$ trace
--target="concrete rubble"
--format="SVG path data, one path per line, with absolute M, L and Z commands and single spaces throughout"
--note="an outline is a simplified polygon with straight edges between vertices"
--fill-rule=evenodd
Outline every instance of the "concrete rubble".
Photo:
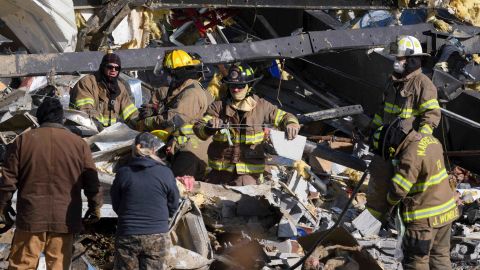
M 262 185 L 235 187 L 215 185 L 197 181 L 192 192 L 187 192 L 179 183 L 182 199 L 179 209 L 170 222 L 170 232 L 174 246 L 171 251 L 176 259 L 171 263 L 174 269 L 290 269 L 313 249 L 312 254 L 299 269 L 402 269 L 399 233 L 376 220 L 365 207 L 368 176 L 347 208 L 340 225 L 331 231 L 360 180 L 371 156 L 364 145 L 359 145 L 356 133 L 368 124 L 373 101 L 356 93 L 344 93 L 352 86 L 342 84 L 353 79 L 355 84 L 367 84 L 367 88 L 379 88 L 365 78 L 371 77 L 367 70 L 354 71 L 343 62 L 344 70 L 335 65 L 335 58 L 329 60 L 329 52 L 339 53 L 330 43 L 325 51 L 325 59 L 284 56 L 275 51 L 246 57 L 251 51 L 232 56 L 232 51 L 224 50 L 219 65 L 209 63 L 210 72 L 206 76 L 205 88 L 221 90 L 218 79 L 224 64 L 236 60 L 257 60 L 254 64 L 266 77 L 256 87 L 257 94 L 299 116 L 303 124 L 302 135 L 291 141 L 285 140 L 284 133 L 271 129 L 269 135 L 267 165 Z M 9 56 L 78 52 L 77 60 L 91 52 L 103 51 L 107 48 L 121 49 L 135 53 L 140 50 L 189 46 L 195 49 L 218 48 L 211 46 L 268 41 L 273 38 L 297 36 L 303 32 L 321 30 L 384 29 L 390 26 L 415 25 L 431 21 L 431 29 L 457 26 L 469 33 L 466 25 L 455 24 L 454 17 L 462 18 L 464 22 L 478 26 L 480 15 L 472 12 L 469 1 L 452 1 L 434 14 L 440 19 L 445 11 L 451 20 L 433 22 L 422 4 L 419 9 L 399 9 L 362 11 L 358 7 L 339 9 L 335 7 L 312 10 L 293 9 L 292 17 L 303 14 L 293 27 L 277 21 L 279 17 L 266 8 L 261 10 L 210 7 L 162 9 L 162 1 L 100 1 L 96 4 L 80 1 L 58 0 L 55 5 L 47 6 L 40 1 L 28 1 L 32 8 L 31 12 L 19 6 L 18 1 L 0 1 L 6 8 L 0 12 L 0 44 L 2 55 Z M 46 58 L 34 63 L 37 68 L 50 72 L 26 72 L 21 76 L 10 76 L 0 68 L 0 162 L 4 160 L 6 146 L 21 133 L 39 126 L 34 115 L 44 97 L 58 97 L 65 107 L 66 127 L 83 138 L 91 147 L 101 182 L 105 190 L 105 204 L 101 210 L 102 220 L 76 239 L 73 269 L 112 269 L 116 215 L 112 208 L 108 190 L 114 180 L 116 169 L 131 156 L 131 144 L 137 132 L 120 122 L 100 131 L 85 113 L 69 109 L 69 91 L 82 75 L 69 69 L 62 70 L 64 62 Z M 480 266 L 480 182 L 478 161 L 471 162 L 479 153 L 456 153 L 452 151 L 450 169 L 450 182 L 457 190 L 462 212 L 461 218 L 453 224 L 451 258 L 454 269 L 473 269 Z M 131 97 L 137 107 L 149 101 L 153 91 L 166 84 L 165 78 L 154 75 L 153 66 L 162 59 L 154 57 L 154 64 L 145 69 L 134 68 L 148 57 L 124 59 L 126 70 L 120 78 L 128 85 Z M 451 150 L 479 149 L 478 135 L 474 141 L 459 129 L 451 128 L 449 135 Z M 383 49 L 367 42 L 346 57 L 371 58 L 383 63 L 390 61 L 380 53 Z M 0 236 L 0 269 L 5 269 L 14 228 Z M 77 70 L 93 72 L 98 68 L 98 53 Z M 477 96 L 465 89 L 474 85 L 478 80 L 468 80 L 462 75 L 462 93 Z M 472 60 L 464 67 L 477 77 L 478 62 Z M 454 141 L 453 134 L 464 134 L 464 144 Z M 35 35 L 25 35 L 25 29 L 33 26 Z M 478 114 L 469 116 L 474 123 L 458 121 L 473 124 L 480 119 Z M 218 56 L 203 50 L 209 60 Z M 46 269 L 43 257 L 37 269 Z M 303 50 L 300 42 L 291 52 Z M 314 243 L 327 234 L 321 246 Z M 468 38 L 478 37 L 478 27 Z M 83 211 L 88 210 L 85 197 Z M 475 43 L 466 43 L 477 50 Z M 37 25 L 38 18 L 46 23 Z M 357 77 L 347 72 L 358 72 Z

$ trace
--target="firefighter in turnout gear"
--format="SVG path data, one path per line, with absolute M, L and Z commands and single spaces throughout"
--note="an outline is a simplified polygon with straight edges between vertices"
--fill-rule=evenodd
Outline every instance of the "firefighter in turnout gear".
M 74 87 L 71 93 L 70 102 L 70 107 L 86 112 L 95 122 L 99 130 L 114 124 L 119 121 L 123 121 L 131 127 L 135 127 L 138 114 L 137 109 L 130 98 L 126 87 L 118 78 L 121 68 L 121 61 L 119 56 L 113 53 L 109 52 L 102 59 L 99 69 L 95 74 L 87 75 L 80 79 Z
M 370 126 L 372 130 L 371 133 L 383 125 L 391 124 L 395 118 L 408 119 L 413 122 L 413 128 L 417 131 L 423 134 L 432 134 L 433 129 L 437 127 L 440 121 L 441 114 L 439 104 L 437 100 L 437 90 L 430 79 L 422 73 L 421 66 L 422 58 L 429 55 L 423 52 L 420 42 L 414 36 L 403 36 L 392 47 L 392 52 L 396 59 L 394 63 L 394 71 L 387 83 L 384 94 L 383 101 L 375 114 Z M 377 156 L 372 159 L 371 167 L 371 177 L 367 193 L 367 207 L 373 215 L 379 218 L 379 213 L 389 206 L 383 195 L 388 188 L 389 183 L 385 180 L 392 177 L 392 167 L 390 163 Z
M 374 142 L 379 155 L 387 159 L 393 159 L 394 172 L 388 192 L 384 195 L 389 205 L 387 212 L 391 214 L 393 208 L 397 206 L 406 228 L 403 238 L 402 248 L 404 254 L 403 269 L 451 269 L 450 250 L 451 223 L 458 218 L 459 212 L 456 202 L 454 192 L 449 183 L 448 176 L 445 166 L 442 145 L 436 138 L 429 134 L 423 134 L 413 130 L 411 121 L 399 120 L 389 125 L 382 126 L 375 134 L 378 139 Z
M 198 139 L 193 132 L 193 123 L 203 116 L 213 99 L 209 93 L 205 91 L 200 83 L 201 78 L 203 78 L 204 67 L 199 57 L 188 53 L 182 50 L 175 50 L 167 52 L 163 60 L 163 69 L 172 79 L 163 106 L 165 109 L 156 115 L 150 116 L 143 113 L 143 108 L 140 109 L 140 115 L 149 116 L 139 121 L 138 129 L 143 131 L 164 130 L 170 135 L 167 141 L 167 155 L 171 157 L 172 170 L 176 177 L 191 176 L 201 180 L 204 176 L 207 165 L 207 151 L 208 143 Z
M 271 124 L 275 128 L 279 128 L 286 131 L 288 139 L 295 138 L 300 128 L 297 118 L 291 114 L 279 109 L 268 101 L 252 94 L 252 84 L 259 79 L 254 77 L 254 72 L 251 67 L 246 64 L 235 64 L 229 69 L 228 74 L 223 81 L 227 86 L 229 90 L 226 98 L 216 101 L 211 104 L 202 120 L 194 125 L 194 130 L 199 138 L 205 140 L 213 136 L 213 140 L 208 149 L 208 163 L 212 170 L 204 181 L 216 184 L 243 185 L 257 184 L 264 170 L 265 161 L 263 144 L 265 135 L 263 124 Z

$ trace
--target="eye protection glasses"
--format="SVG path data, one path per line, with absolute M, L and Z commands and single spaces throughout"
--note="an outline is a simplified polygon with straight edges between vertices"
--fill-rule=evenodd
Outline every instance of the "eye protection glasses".
M 119 71 L 120 70 L 120 66 L 110 65 L 106 65 L 106 68 L 110 70 L 114 70 Z
M 246 87 L 248 85 L 246 84 L 229 84 L 228 87 L 230 89 L 242 89 Z

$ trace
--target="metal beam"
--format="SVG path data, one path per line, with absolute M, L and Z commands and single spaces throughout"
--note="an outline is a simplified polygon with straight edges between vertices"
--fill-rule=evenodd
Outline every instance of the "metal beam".
M 132 0 L 133 5 L 139 5 L 148 4 L 153 8 L 200 8 L 204 7 L 219 8 L 273 8 L 296 9 L 363 9 L 388 9 L 396 6 L 396 4 L 386 5 L 385 1 L 379 0 L 248 0 L 250 1 L 242 0 L 152 0 Z M 74 5 L 79 7 L 96 6 L 102 5 L 100 0 L 74 0 Z M 396 3 L 396 1 L 391 1 L 392 3 Z
M 461 115 L 455 113 L 446 109 L 442 108 L 441 109 L 441 113 L 446 116 L 462 123 L 470 126 L 474 128 L 480 128 L 480 123 L 474 121 Z
M 418 24 L 416 25 L 364 29 L 321 31 L 310 32 L 298 35 L 253 42 L 225 44 L 176 47 L 166 47 L 124 50 L 116 51 L 122 59 L 122 69 L 127 70 L 150 70 L 154 68 L 158 60 L 162 60 L 166 50 L 181 49 L 199 54 L 205 63 L 210 64 L 228 63 L 239 61 L 250 61 L 270 59 L 294 58 L 331 51 L 347 49 L 363 49 L 387 45 L 391 42 L 395 41 L 398 35 L 415 34 L 423 43 L 429 37 L 422 34 L 433 30 L 432 24 Z M 44 54 L 10 55 L 0 55 L 0 77 L 30 76 L 50 74 L 52 70 L 57 74 L 88 73 L 94 72 L 99 66 L 103 53 L 99 52 L 78 52 L 74 53 Z
M 319 111 L 305 114 L 297 116 L 299 122 L 303 124 L 311 122 L 339 118 L 359 114 L 363 113 L 363 109 L 361 105 L 351 105 L 347 106 L 329 109 Z

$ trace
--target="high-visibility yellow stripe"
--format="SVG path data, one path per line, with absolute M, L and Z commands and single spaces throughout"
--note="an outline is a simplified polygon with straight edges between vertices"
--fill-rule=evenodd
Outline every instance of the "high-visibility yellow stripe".
M 102 123 L 103 126 L 109 126 L 109 118 L 104 116 L 99 115 L 101 116 L 96 117 L 99 122 Z M 111 118 L 110 120 L 110 124 L 112 125 L 116 123 L 117 121 L 117 119 L 115 118 Z
M 263 142 L 265 136 L 264 132 L 260 132 L 250 135 L 245 135 L 243 134 L 238 137 L 238 134 L 230 133 L 232 134 L 231 139 L 232 142 L 235 143 L 253 144 L 257 144 Z M 228 136 L 224 134 L 218 133 L 214 135 L 213 140 L 219 142 L 228 142 Z
M 455 199 L 452 197 L 451 199 L 444 203 L 440 205 L 432 207 L 417 210 L 403 213 L 403 218 L 405 222 L 410 222 L 416 220 L 432 217 L 442 214 L 452 209 L 457 206 L 456 205 Z
M 383 124 L 383 120 L 381 116 L 377 114 L 375 114 L 372 122 L 376 125 L 378 126 L 382 126 Z
M 390 193 L 388 193 L 387 196 L 387 202 L 391 205 L 393 206 L 399 203 L 400 200 L 395 200 L 392 198 L 391 197 Z
M 185 135 L 189 135 L 194 134 L 193 131 L 193 125 L 191 124 L 187 124 L 183 126 L 179 129 L 179 130 L 181 134 Z
M 423 103 L 419 106 L 419 112 L 422 113 L 428 110 L 439 109 L 440 109 L 440 107 L 437 99 L 431 99 Z
M 205 130 L 207 122 L 208 123 L 209 119 L 210 120 L 214 118 L 210 115 L 205 115 L 202 119 L 203 123 L 204 122 L 199 129 L 199 133 L 198 135 L 203 139 L 205 139 L 209 137 Z
M 382 213 L 375 210 L 369 207 L 366 207 L 366 208 L 375 218 L 380 219 L 382 215 Z
M 210 115 L 206 115 L 201 119 L 205 122 L 207 122 L 212 119 L 214 118 Z
M 420 192 L 424 192 L 428 187 L 433 186 L 439 184 L 444 180 L 448 179 L 448 174 L 446 170 L 447 169 L 442 169 L 440 172 L 430 177 L 426 182 L 416 183 L 413 186 L 410 190 L 409 194 L 417 193 Z
M 396 105 L 391 103 L 385 102 L 384 111 L 390 114 L 393 114 L 405 119 L 412 117 L 415 113 L 415 110 L 414 110 L 410 108 L 400 108 L 400 107 Z
M 222 171 L 234 172 L 235 170 L 235 164 L 231 163 L 222 162 L 218 161 L 208 160 L 209 168 L 210 166 L 213 170 Z
M 187 143 L 189 138 L 186 136 L 176 136 L 175 138 L 177 142 L 179 145 L 183 145 L 183 144 Z
M 254 164 L 240 163 L 236 163 L 236 169 L 237 173 L 247 173 L 245 174 L 252 173 L 263 173 L 265 168 L 265 165 L 261 164 Z
M 84 99 L 79 99 L 75 101 L 75 105 L 78 107 L 85 106 L 83 105 L 87 105 L 89 104 L 94 106 L 94 99 L 92 98 L 82 98 Z
M 265 164 L 259 164 L 237 163 L 230 163 L 226 162 L 209 160 L 208 163 L 210 167 L 214 170 L 221 171 L 227 171 L 232 172 L 236 171 L 236 172 L 241 174 L 258 173 L 263 173 L 265 168 Z
M 424 125 L 420 128 L 419 132 L 423 134 L 431 135 L 433 132 L 432 127 L 431 129 L 430 125 L 426 124 Z
M 274 122 L 274 126 L 278 128 L 283 119 L 283 118 L 286 114 L 286 112 L 282 110 L 278 109 L 277 108 L 277 112 L 275 116 Z
M 413 184 L 401 175 L 398 173 L 396 173 L 392 179 L 393 182 L 401 187 L 406 191 L 409 192 L 409 191 L 412 187 Z
M 122 118 L 125 120 L 127 120 L 133 113 L 137 111 L 137 109 L 133 103 L 132 103 L 126 107 L 122 112 Z

